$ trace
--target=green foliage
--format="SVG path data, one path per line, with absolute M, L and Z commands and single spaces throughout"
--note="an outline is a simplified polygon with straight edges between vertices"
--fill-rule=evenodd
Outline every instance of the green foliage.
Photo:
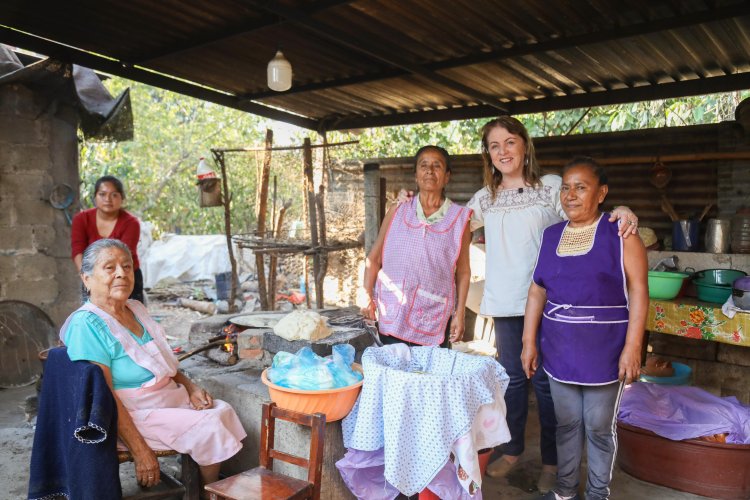
M 94 181 L 101 175 L 116 175 L 126 184 L 127 208 L 154 224 L 157 232 L 180 232 L 188 234 L 224 233 L 224 215 L 222 207 L 199 209 L 195 175 L 198 159 L 203 155 L 212 166 L 210 148 L 263 146 L 266 128 L 273 128 L 276 134 L 274 146 L 300 145 L 304 137 L 316 138 L 312 132 L 119 78 L 112 78 L 105 83 L 114 95 L 129 86 L 133 103 L 135 140 L 118 144 L 92 142 L 81 139 L 81 199 L 90 203 Z M 542 113 L 519 116 L 533 137 L 553 136 L 711 123 L 734 119 L 734 110 L 741 100 L 750 96 L 750 91 Z M 481 147 L 479 133 L 486 119 L 468 120 L 328 133 L 328 143 L 357 140 L 358 144 L 329 149 L 330 159 L 360 159 L 410 156 L 424 144 L 437 144 L 445 147 L 453 154 L 477 153 Z M 255 206 L 258 170 L 263 153 L 227 154 L 228 179 L 232 195 L 232 233 L 250 232 L 256 223 Z M 302 160 L 300 151 L 286 153 L 274 152 L 271 175 L 277 177 L 277 205 L 286 200 L 293 201 L 285 220 L 301 218 L 303 207 Z M 269 186 L 269 211 L 273 189 Z

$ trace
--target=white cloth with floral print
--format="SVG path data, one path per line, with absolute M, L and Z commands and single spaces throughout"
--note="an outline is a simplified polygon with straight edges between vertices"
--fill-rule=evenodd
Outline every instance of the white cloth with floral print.
M 472 355 L 435 347 L 409 347 L 404 344 L 396 344 L 377 348 L 367 348 L 362 357 L 364 380 L 362 391 L 352 411 L 343 421 L 344 446 L 369 452 L 384 448 L 385 464 L 384 478 L 404 495 L 412 495 L 422 491 L 452 457 L 455 463 L 459 481 L 468 493 L 473 495 L 481 486 L 481 475 L 478 463 L 478 450 L 496 446 L 509 441 L 510 435 L 505 419 L 506 409 L 503 397 L 509 381 L 505 369 L 492 358 Z
M 525 309 L 526 299 L 541 241 L 543 229 L 566 218 L 560 202 L 561 177 L 556 175 L 544 175 L 539 186 L 499 191 L 494 200 L 486 187 L 477 192 L 466 205 L 473 210 L 471 222 L 472 231 L 484 226 L 486 258 L 484 293 L 479 312 L 484 316 L 499 317 L 523 316 Z

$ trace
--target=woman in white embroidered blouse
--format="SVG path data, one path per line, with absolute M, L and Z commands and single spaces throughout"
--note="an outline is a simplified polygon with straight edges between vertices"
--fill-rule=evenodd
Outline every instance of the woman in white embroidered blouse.
M 510 376 L 510 383 L 504 399 L 508 410 L 507 419 L 512 439 L 503 448 L 503 456 L 488 466 L 488 474 L 493 477 L 504 477 L 516 466 L 523 451 L 526 417 L 528 410 L 528 388 L 520 357 L 522 349 L 523 315 L 532 273 L 544 228 L 565 219 L 559 196 L 561 178 L 557 175 L 541 175 L 532 140 L 523 124 L 511 116 L 503 116 L 486 123 L 482 131 L 482 154 L 484 166 L 484 187 L 473 196 L 467 206 L 473 210 L 471 225 L 472 231 L 484 226 L 486 246 L 486 269 L 484 293 L 480 309 L 482 315 L 493 317 L 499 360 Z M 543 468 L 537 485 L 541 493 L 545 493 L 554 487 L 557 464 L 555 441 L 556 420 L 547 377 L 543 370 L 539 370 L 532 379 L 538 405 L 541 430 L 540 444 Z M 637 218 L 626 206 L 613 210 L 612 221 L 622 220 L 621 234 L 626 237 L 637 232 Z

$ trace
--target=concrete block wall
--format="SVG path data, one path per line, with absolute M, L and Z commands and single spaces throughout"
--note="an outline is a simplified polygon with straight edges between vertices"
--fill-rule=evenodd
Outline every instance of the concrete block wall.
M 52 207 L 48 200 L 54 185 L 65 183 L 78 191 L 78 169 L 77 114 L 73 108 L 40 95 L 20 84 L 0 85 L 0 300 L 21 300 L 39 307 L 58 325 L 80 304 L 79 278 L 70 257 L 70 228 L 62 211 Z M 72 215 L 77 205 L 77 199 L 69 209 Z

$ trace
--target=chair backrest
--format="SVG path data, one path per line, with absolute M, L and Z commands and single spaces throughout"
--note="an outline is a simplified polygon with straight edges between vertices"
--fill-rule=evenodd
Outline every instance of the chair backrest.
M 323 452 L 324 446 L 324 438 L 326 418 L 324 414 L 318 413 L 311 415 L 284 409 L 277 407 L 275 403 L 264 403 L 262 411 L 261 440 L 260 447 L 260 465 L 267 469 L 272 470 L 273 460 L 278 459 L 308 469 L 308 482 L 313 485 L 313 498 L 318 499 L 320 495 Z M 274 449 L 275 423 L 276 418 L 311 427 L 311 438 L 309 459 L 290 454 Z

